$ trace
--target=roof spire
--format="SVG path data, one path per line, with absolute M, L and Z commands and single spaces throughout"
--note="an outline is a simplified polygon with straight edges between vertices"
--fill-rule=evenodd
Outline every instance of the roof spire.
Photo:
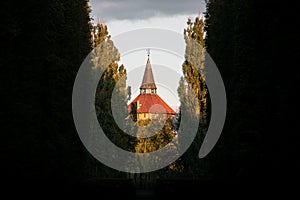
M 148 56 L 149 59 L 150 55 L 150 48 L 146 49 Z
M 141 93 L 156 93 L 156 89 L 157 89 L 154 79 L 151 65 L 150 60 L 150 49 L 147 49 L 148 58 L 143 78 L 142 83 L 140 87 Z

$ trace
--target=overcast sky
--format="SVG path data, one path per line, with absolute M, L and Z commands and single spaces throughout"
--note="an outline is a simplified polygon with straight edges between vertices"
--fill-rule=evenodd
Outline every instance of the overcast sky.
M 107 21 L 114 20 L 124 20 L 122 19 L 137 20 L 146 19 L 157 16 L 170 16 L 186 14 L 196 14 L 200 11 L 204 11 L 205 5 L 204 0 L 91 0 L 90 2 L 92 9 L 92 15 L 96 16 L 101 17 Z
M 159 28 L 171 30 L 181 34 L 186 26 L 187 19 L 191 18 L 192 20 L 200 14 L 205 11 L 205 0 L 90 0 L 90 4 L 92 9 L 91 17 L 94 19 L 94 23 L 96 23 L 100 20 L 108 26 L 108 30 L 113 39 L 116 36 L 128 31 L 144 28 Z M 162 53 L 152 49 L 151 60 L 153 69 L 154 77 L 158 87 L 158 93 L 171 107 L 175 108 L 179 106 L 179 102 L 177 92 L 178 83 L 182 72 L 181 72 L 184 55 L 179 58 L 171 54 L 162 56 Z M 138 51 L 134 51 L 131 55 L 121 56 L 121 63 L 125 65 L 128 74 L 127 85 L 132 86 L 133 93 L 132 96 L 132 101 L 139 93 L 138 87 L 139 88 L 147 58 L 147 53 L 143 50 Z M 168 73 L 162 65 L 174 70 L 172 81 L 168 81 L 169 85 L 166 85 L 166 78 L 165 74 Z M 115 43 L 117 49 L 119 44 Z M 184 43 L 184 40 L 178 42 Z

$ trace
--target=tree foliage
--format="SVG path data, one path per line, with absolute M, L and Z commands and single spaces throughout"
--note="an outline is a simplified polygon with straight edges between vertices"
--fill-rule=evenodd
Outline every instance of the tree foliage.
M 210 164 L 213 178 L 237 180 L 248 180 L 260 176 L 259 168 L 263 154 L 262 147 L 262 140 L 264 133 L 262 130 L 264 117 L 268 111 L 264 111 L 262 103 L 270 90 L 270 86 L 266 82 L 266 78 L 270 72 L 269 64 L 267 64 L 265 58 L 260 57 L 263 49 L 265 55 L 269 55 L 269 44 L 266 45 L 262 38 L 272 38 L 273 31 L 267 29 L 268 37 L 263 36 L 266 30 L 262 27 L 269 23 L 263 16 L 265 11 L 259 10 L 260 6 L 251 0 L 246 2 L 238 0 L 223 1 L 221 0 L 210 0 L 207 5 L 206 24 L 207 37 L 205 39 L 207 50 L 217 65 L 221 73 L 226 88 L 227 98 L 227 119 L 220 140 L 212 153 L 208 156 L 207 160 Z
M 181 103 L 179 121 L 177 126 L 180 127 L 181 116 L 184 111 L 185 115 L 185 120 L 199 125 L 196 137 L 191 146 L 184 155 L 183 159 L 187 176 L 196 177 L 203 173 L 203 169 L 200 169 L 200 163 L 197 158 L 197 154 L 200 148 L 203 137 L 205 134 L 208 118 L 207 111 L 208 113 L 208 90 L 205 81 L 205 51 L 204 28 L 205 24 L 203 18 L 196 17 L 194 22 L 189 18 L 187 22 L 187 27 L 184 31 L 184 38 L 186 43 L 185 60 L 182 66 L 184 77 L 181 78 L 178 89 L 178 95 Z M 191 132 L 190 127 L 186 127 L 181 131 L 188 134 Z M 197 160 L 190 165 L 190 160 Z
M 71 0 L 37 1 L 30 0 L 16 3 L 9 1 L 1 2 L 1 42 L 5 51 L 0 60 L 2 69 L 5 73 L 1 72 L 7 85 L 6 98 L 10 103 L 8 107 L 6 130 L 10 130 L 7 149 L 9 166 L 6 170 L 11 182 L 16 176 L 19 183 L 26 179 L 28 185 L 31 180 L 46 180 L 50 181 L 54 179 L 61 180 L 79 180 L 83 175 L 84 163 L 86 152 L 82 146 L 75 129 L 73 121 L 71 103 L 73 85 L 76 74 L 83 60 L 91 50 L 90 20 L 89 15 L 90 10 L 87 0 Z
M 125 128 L 126 118 L 128 116 L 127 107 L 127 91 L 126 84 L 127 74 L 124 65 L 119 65 L 120 55 L 109 34 L 106 25 L 100 23 L 94 26 L 92 33 L 94 39 L 93 43 L 94 47 L 92 59 L 93 67 L 92 74 L 103 73 L 98 85 L 96 92 L 95 106 L 98 120 L 104 132 L 109 138 L 114 143 L 120 147 L 129 150 L 134 149 L 134 139 L 127 134 L 123 133 L 122 128 Z M 117 124 L 114 118 L 116 117 L 119 119 Z M 117 116 L 113 116 L 113 109 Z
M 205 53 L 204 30 L 204 18 L 196 17 L 194 23 L 189 18 L 187 22 L 187 27 L 184 31 L 184 35 L 186 44 L 185 61 L 183 64 L 183 68 L 184 77 L 188 85 L 188 89 L 192 89 L 196 95 L 197 100 L 199 100 L 199 104 L 194 104 L 194 109 L 197 114 L 200 115 L 203 122 L 206 120 L 207 114 L 207 95 L 208 91 L 205 82 L 205 71 L 204 67 L 205 57 Z

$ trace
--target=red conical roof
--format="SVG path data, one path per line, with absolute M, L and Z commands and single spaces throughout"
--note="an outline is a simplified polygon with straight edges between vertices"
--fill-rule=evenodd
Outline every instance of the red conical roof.
M 129 105 L 128 107 L 128 111 L 130 114 L 131 110 L 131 105 L 135 103 L 139 103 L 139 109 L 137 109 L 137 113 L 151 113 L 170 114 L 175 115 L 176 113 L 167 103 L 156 94 L 141 94 L 135 98 Z M 159 106 L 154 106 L 156 105 L 161 105 Z

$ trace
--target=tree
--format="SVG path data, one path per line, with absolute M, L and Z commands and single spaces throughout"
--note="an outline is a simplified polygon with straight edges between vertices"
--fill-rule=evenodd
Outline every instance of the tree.
M 10 112 L 5 116 L 9 121 L 6 128 L 11 131 L 7 144 L 11 144 L 7 151 L 9 155 L 6 163 L 10 163 L 5 171 L 10 181 L 17 179 L 22 186 L 30 185 L 31 180 L 40 180 L 46 183 L 50 183 L 56 179 L 63 184 L 68 181 L 80 180 L 84 175 L 84 163 L 86 152 L 79 139 L 73 122 L 71 102 L 73 85 L 76 74 L 83 60 L 91 50 L 90 37 L 90 22 L 88 0 L 61 0 L 40 2 L 29 0 L 16 3 L 12 2 L 1 2 L 1 36 L 5 51 L 4 57 L 1 57 L 1 68 L 5 71 L 6 81 L 8 88 L 6 94 Z M 35 182 L 43 185 L 40 181 Z
M 98 121 L 103 131 L 106 135 L 114 144 L 123 149 L 129 151 L 134 151 L 135 138 L 123 132 L 126 131 L 135 131 L 127 127 L 126 120 L 128 116 L 127 105 L 128 98 L 126 85 L 127 73 L 124 65 L 119 65 L 120 55 L 109 34 L 106 25 L 99 23 L 93 27 L 92 33 L 93 39 L 93 45 L 94 49 L 92 53 L 92 76 L 97 74 L 102 73 L 101 77 L 96 90 L 95 101 L 95 105 Z M 123 177 L 127 174 L 121 174 L 103 165 L 94 159 L 92 162 L 92 168 L 97 169 L 92 171 L 98 171 L 91 176 L 95 177 L 99 177 L 103 178 L 108 177 L 112 178 L 113 177 Z M 96 148 L 100 141 L 96 140 L 97 137 L 92 137 L 91 142 Z M 112 155 L 113 158 L 119 155 Z
M 196 17 L 194 23 L 189 18 L 187 22 L 187 27 L 184 31 L 184 38 L 186 43 L 185 60 L 182 66 L 184 77 L 181 78 L 178 89 L 178 94 L 181 104 L 177 127 L 180 127 L 180 122 L 182 119 L 182 113 L 185 113 L 185 119 L 191 123 L 199 124 L 197 134 L 195 139 L 186 153 L 182 157 L 185 168 L 186 176 L 197 177 L 203 173 L 203 168 L 200 169 L 200 163 L 197 158 L 200 147 L 207 128 L 207 122 L 209 121 L 207 113 L 209 105 L 208 104 L 208 90 L 205 81 L 205 54 L 204 25 L 205 27 L 204 18 Z M 181 128 L 182 133 L 191 133 L 190 127 Z M 192 162 L 191 165 L 190 160 L 197 160 Z
M 251 179 L 257 176 L 260 159 L 262 155 L 260 139 L 262 135 L 259 127 L 261 123 L 261 116 L 265 115 L 260 103 L 263 101 L 261 97 L 265 95 L 261 88 L 265 84 L 263 76 L 266 72 L 266 68 L 260 68 L 261 64 L 265 58 L 259 60 L 260 54 L 258 39 L 258 35 L 264 32 L 262 29 L 256 30 L 260 23 L 264 23 L 262 19 L 256 17 L 256 6 L 253 0 L 245 2 L 238 0 L 223 1 L 219 0 L 211 0 L 207 5 L 206 26 L 207 35 L 205 41 L 208 51 L 220 70 L 226 88 L 227 98 L 227 119 L 220 140 L 212 153 L 207 158 L 210 162 L 212 167 L 211 171 L 214 177 L 218 177 L 221 179 Z M 222 169 L 218 166 L 222 163 Z
M 196 17 L 194 22 L 191 22 L 191 19 L 188 19 L 187 23 L 188 27 L 184 31 L 184 35 L 186 44 L 185 61 L 183 64 L 183 68 L 184 77 L 190 88 L 193 89 L 197 96 L 197 99 L 199 99 L 199 105 L 194 104 L 196 113 L 200 115 L 203 123 L 207 120 L 207 96 L 208 92 L 207 87 L 205 83 L 205 71 L 204 67 L 205 57 L 204 29 L 205 24 L 203 19 L 199 17 Z

